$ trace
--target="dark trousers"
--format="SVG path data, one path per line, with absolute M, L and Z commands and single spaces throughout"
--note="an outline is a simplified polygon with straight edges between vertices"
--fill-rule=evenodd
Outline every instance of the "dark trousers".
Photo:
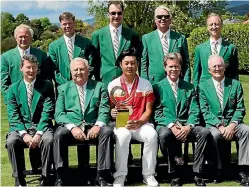
M 194 126 L 191 130 L 187 137 L 187 141 L 196 141 L 197 143 L 194 155 L 193 171 L 197 173 L 201 173 L 204 161 L 204 152 L 206 148 L 208 140 L 210 140 L 211 136 L 209 130 L 203 127 L 199 126 Z M 163 126 L 158 129 L 158 133 L 160 148 L 163 155 L 163 156 L 168 158 L 168 172 L 171 173 L 175 173 L 176 171 L 176 164 L 174 159 L 175 153 L 178 151 L 175 149 L 179 149 L 179 140 L 177 140 L 175 136 L 169 128 Z
M 24 148 L 27 148 L 27 146 L 23 140 L 23 139 L 17 131 L 11 131 L 7 136 L 6 142 L 6 146 L 8 153 L 9 159 L 11 163 L 13 171 L 13 177 L 17 178 L 22 177 L 23 177 L 23 172 L 25 169 L 25 167 Z M 53 162 L 53 132 L 50 128 L 41 136 L 41 141 L 37 149 L 40 149 L 41 153 L 42 173 L 42 175 L 46 177 L 50 174 L 52 162 Z
M 229 156 L 223 153 L 227 153 L 226 149 L 228 146 L 227 147 L 228 142 L 230 145 L 230 142 L 226 141 L 223 136 L 220 132 L 216 127 L 210 127 L 209 129 L 212 135 L 212 143 L 213 157 L 212 161 L 213 161 L 217 164 L 217 168 L 218 170 L 222 170 L 224 165 L 228 162 L 227 161 L 226 157 Z M 238 165 L 242 165 L 249 166 L 249 126 L 244 124 L 238 124 L 235 129 L 235 133 L 233 139 L 237 141 L 238 141 L 239 148 L 238 157 Z M 229 149 L 229 154 L 231 154 L 230 150 Z
M 68 146 L 72 144 L 81 144 L 82 142 L 80 141 L 75 139 L 70 131 L 64 126 L 59 126 L 61 127 L 58 127 L 55 133 L 54 140 L 54 158 L 55 166 L 56 170 L 61 169 L 68 168 Z M 111 154 L 112 148 L 112 142 L 111 140 L 113 135 L 111 134 L 113 133 L 110 127 L 106 126 L 100 128 L 100 132 L 96 140 L 89 140 L 85 142 L 91 141 L 99 143 L 98 144 L 98 152 L 97 169 L 100 170 L 110 170 L 111 168 L 111 164 L 112 158 Z

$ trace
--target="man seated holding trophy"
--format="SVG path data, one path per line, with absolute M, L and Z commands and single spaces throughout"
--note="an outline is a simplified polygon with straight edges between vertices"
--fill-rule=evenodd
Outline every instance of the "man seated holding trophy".
M 133 139 L 144 143 L 144 146 L 142 160 L 142 166 L 143 182 L 150 186 L 158 186 L 158 181 L 154 178 L 158 146 L 157 139 L 157 134 L 152 123 L 148 123 L 152 113 L 153 104 L 155 100 L 152 87 L 150 82 L 140 77 L 136 74 L 138 66 L 136 49 L 132 48 L 129 50 L 123 51 L 119 57 L 118 62 L 119 60 L 122 71 L 122 75 L 109 83 L 108 88 L 112 108 L 111 113 L 112 118 L 116 120 L 116 125 L 114 128 L 114 132 L 116 140 L 115 150 L 116 158 L 115 164 L 116 170 L 114 174 L 114 187 L 123 187 L 126 179 L 127 171 L 127 163 L 129 151 L 129 144 L 132 138 Z

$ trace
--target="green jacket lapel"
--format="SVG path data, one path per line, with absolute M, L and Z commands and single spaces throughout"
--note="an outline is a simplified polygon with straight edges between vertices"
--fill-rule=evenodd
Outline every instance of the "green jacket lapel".
M 124 27 L 122 25 L 122 31 L 121 35 L 119 48 L 118 52 L 118 56 L 119 56 L 123 49 L 127 41 L 127 39 L 125 39 L 130 37 L 130 32 L 128 32 L 128 30 Z
M 179 105 L 182 99 L 184 94 L 185 94 L 186 90 L 184 88 L 184 84 L 182 80 L 180 78 L 179 80 L 178 87 L 177 102 L 177 107 Z
M 70 70 L 70 63 L 67 63 L 71 61 L 69 59 L 67 45 L 63 36 L 60 38 L 59 49 L 60 47 L 60 54 L 62 57 L 62 58 L 65 62 L 65 63 Z
M 225 41 L 223 40 L 225 39 L 222 39 L 221 48 L 220 49 L 219 56 L 224 57 L 224 56 L 226 52 L 228 47 L 227 46 Z
M 177 40 L 176 35 L 174 31 L 170 30 L 170 39 L 169 48 L 169 52 L 172 52 L 176 43 Z
M 30 117 L 31 120 L 31 115 L 28 104 L 27 95 L 27 91 L 26 86 L 23 80 L 22 80 L 20 84 L 18 92 L 20 99 L 20 103 L 22 103 L 23 109 L 27 115 L 28 114 Z
M 108 47 L 109 46 L 110 46 L 110 50 L 107 50 L 110 52 L 110 56 L 111 56 L 115 59 L 116 59 L 113 46 L 111 35 L 110 28 L 111 27 L 107 26 L 104 28 L 104 35 L 103 36 L 106 41 Z
M 222 109 L 221 108 L 218 96 L 217 95 L 216 91 L 212 78 L 208 80 L 208 85 L 207 92 L 208 92 L 210 97 L 214 100 L 214 103 L 216 103 L 217 109 L 217 111 Z
M 172 89 L 170 84 L 167 78 L 165 78 L 164 81 L 163 86 L 164 84 L 165 91 L 167 94 L 174 102 L 176 105 L 176 100 Z
M 81 49 L 80 45 L 81 46 L 86 44 L 82 43 L 83 42 L 77 34 L 76 33 L 74 45 L 74 49 L 73 58 L 79 57 L 80 55 Z
M 84 106 L 85 112 L 90 102 L 92 96 L 94 92 L 94 86 L 93 82 L 89 79 L 86 86 L 86 94 Z
M 230 79 L 226 79 L 225 77 L 224 83 L 224 87 L 223 102 L 223 110 L 224 110 L 229 97 L 232 85 L 232 80 Z
M 82 111 L 80 104 L 80 100 L 77 87 L 75 83 L 72 81 L 71 81 L 69 85 L 69 93 L 71 101 L 74 102 L 74 105 L 77 110 L 81 116 L 83 116 Z
M 33 94 L 33 95 L 31 107 L 32 116 L 33 116 L 37 106 L 39 100 L 41 95 L 40 92 L 39 87 L 39 83 L 37 79 L 34 85 Z
M 161 40 L 159 35 L 158 30 L 155 30 L 155 32 L 154 30 L 152 34 L 153 40 L 152 39 L 153 43 L 151 45 L 157 48 L 157 52 L 158 51 L 160 56 L 164 56 L 163 48 L 162 47 Z

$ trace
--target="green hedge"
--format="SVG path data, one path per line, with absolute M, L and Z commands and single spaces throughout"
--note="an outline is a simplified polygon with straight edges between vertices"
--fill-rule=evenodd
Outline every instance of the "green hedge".
M 231 43 L 235 44 L 238 50 L 239 58 L 239 69 L 241 73 L 244 73 L 249 74 L 249 24 L 230 24 L 228 25 L 224 25 L 222 30 L 222 34 L 223 38 L 228 39 Z M 188 39 L 189 53 L 190 57 L 191 65 L 193 68 L 194 51 L 195 47 L 200 44 L 209 39 L 209 35 L 206 27 L 195 28 L 190 34 L 190 36 Z

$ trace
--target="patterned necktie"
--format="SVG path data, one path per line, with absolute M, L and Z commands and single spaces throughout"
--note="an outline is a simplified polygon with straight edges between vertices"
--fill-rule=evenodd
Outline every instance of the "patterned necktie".
M 81 85 L 79 88 L 79 95 L 81 108 L 82 110 L 82 114 L 84 114 L 84 93 L 83 88 Z
M 168 53 L 168 51 L 169 45 L 168 47 L 168 42 L 166 34 L 163 34 L 162 39 L 162 44 L 164 55 L 165 57 Z
M 172 83 L 172 88 L 176 101 L 177 99 L 177 84 L 176 83 Z
M 28 87 L 27 91 L 28 101 L 28 105 L 31 112 L 32 99 L 33 95 L 33 89 L 31 84 L 30 83 L 26 86 Z
M 212 55 L 214 55 L 218 54 L 218 49 L 217 48 L 218 42 L 216 41 L 214 41 L 212 47 Z
M 113 32 L 114 33 L 113 36 L 113 43 L 114 51 L 116 59 L 117 59 L 118 52 L 119 46 L 118 31 L 118 29 L 114 29 Z
M 73 57 L 73 48 L 72 39 L 69 39 L 68 42 L 68 52 L 70 63 L 72 61 Z
M 218 83 L 217 88 L 217 94 L 222 110 L 223 108 L 223 90 L 221 84 L 222 83 Z

